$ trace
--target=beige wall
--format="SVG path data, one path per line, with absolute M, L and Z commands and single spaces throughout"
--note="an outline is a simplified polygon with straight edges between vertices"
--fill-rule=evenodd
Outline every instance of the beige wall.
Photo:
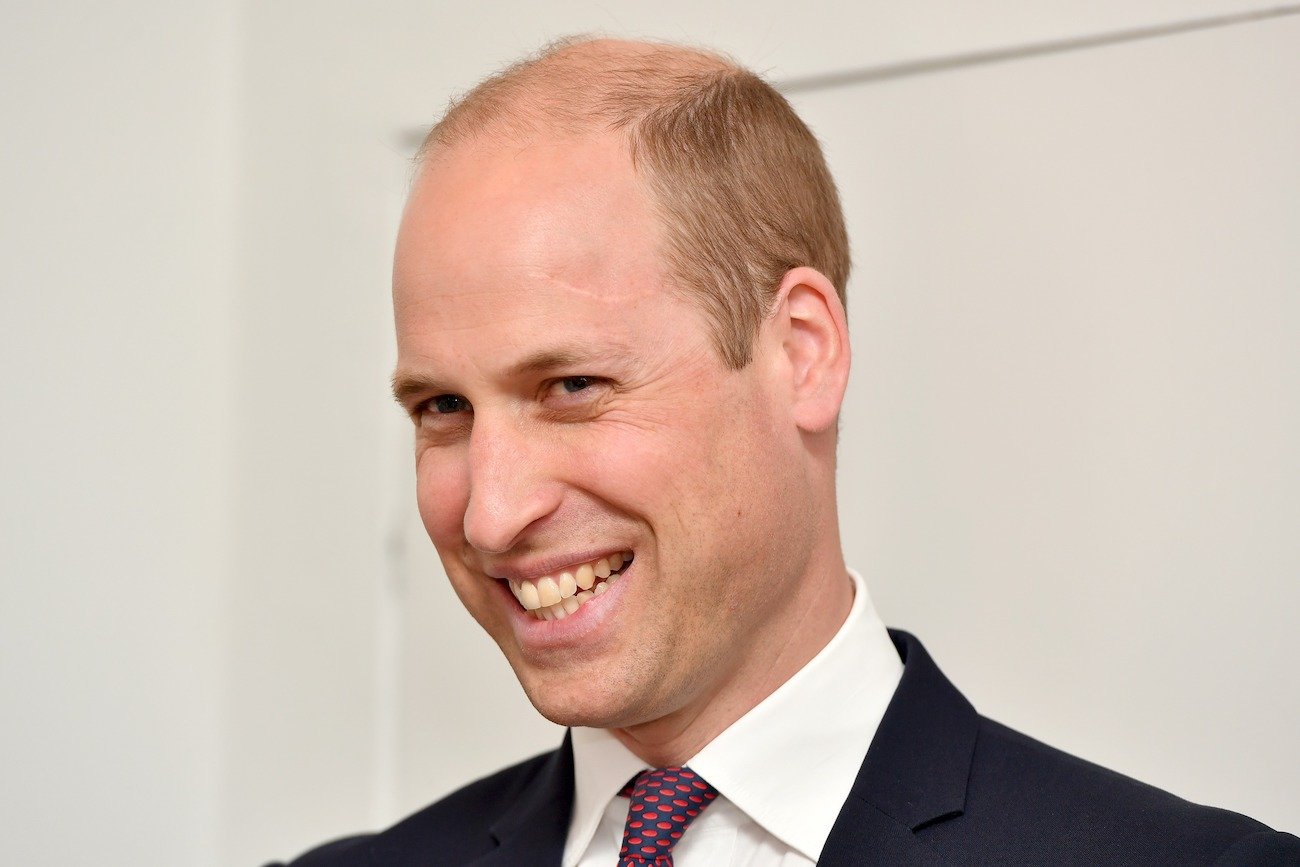
M 217 864 L 222 718 L 232 699 L 222 676 L 229 633 L 222 603 L 231 575 L 229 517 L 236 404 L 231 377 L 234 268 L 235 42 L 233 4 L 51 2 L 0 6 L 0 370 L 0 835 L 9 864 Z
M 1029 3 L 813 4 L 796 19 L 784 4 L 613 3 L 487 4 L 214 3 L 179 7 L 136 0 L 108 12 L 59 4 L 0 11 L 0 105 L 8 127 L 0 173 L 4 396 L 0 636 L 0 763 L 10 770 L 0 826 L 27 864 L 251 864 L 351 830 L 382 825 L 475 775 L 552 744 L 556 733 L 532 713 L 496 652 L 455 603 L 413 515 L 404 424 L 383 397 L 391 351 L 385 286 L 410 130 L 437 115 L 448 94 L 553 35 L 597 28 L 717 44 L 780 79 L 1239 11 L 1249 2 Z M 1298 80 L 1300 16 L 800 96 L 795 101 L 826 142 L 849 209 L 857 260 L 851 309 L 857 363 L 844 425 L 843 520 L 851 560 L 865 572 L 887 621 L 915 630 L 982 711 L 1049 741 L 1191 797 L 1230 806 L 1295 831 L 1300 683 L 1294 673 L 1300 509 L 1300 395 L 1297 124 L 1286 82 Z

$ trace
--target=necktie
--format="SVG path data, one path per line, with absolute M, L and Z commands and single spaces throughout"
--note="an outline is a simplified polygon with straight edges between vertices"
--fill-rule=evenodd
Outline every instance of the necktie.
M 688 826 L 718 796 L 716 790 L 687 767 L 669 767 L 644 771 L 631 780 L 622 793 L 631 799 L 619 860 L 619 867 L 673 867 L 672 850 Z

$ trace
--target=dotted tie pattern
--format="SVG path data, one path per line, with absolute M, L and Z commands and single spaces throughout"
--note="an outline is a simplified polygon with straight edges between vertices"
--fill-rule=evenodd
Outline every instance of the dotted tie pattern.
M 621 794 L 631 799 L 618 863 L 619 867 L 673 867 L 672 850 L 688 826 L 718 796 L 716 790 L 687 767 L 669 767 L 644 771 L 631 780 Z

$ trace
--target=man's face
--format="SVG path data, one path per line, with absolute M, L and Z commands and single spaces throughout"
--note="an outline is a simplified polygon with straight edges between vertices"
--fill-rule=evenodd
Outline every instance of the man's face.
M 809 551 L 801 504 L 809 500 L 799 441 L 771 341 L 760 335 L 753 363 L 738 372 L 723 365 L 700 308 L 667 286 L 657 251 L 659 227 L 621 142 L 611 136 L 546 140 L 525 146 L 463 144 L 423 167 L 404 217 L 396 254 L 394 291 L 399 357 L 396 380 L 401 398 L 416 422 L 417 496 L 422 519 L 461 601 L 501 647 L 533 703 L 548 718 L 568 725 L 628 726 L 664 717 L 704 701 L 741 670 L 772 612 L 789 604 Z M 612 562 L 622 575 L 603 580 Z M 574 594 L 554 604 L 555 592 Z

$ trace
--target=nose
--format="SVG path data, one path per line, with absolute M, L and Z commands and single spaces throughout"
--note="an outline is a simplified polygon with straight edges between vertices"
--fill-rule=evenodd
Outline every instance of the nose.
M 548 516 L 558 508 L 562 494 L 562 486 L 550 471 L 546 445 L 508 420 L 500 418 L 490 421 L 479 415 L 470 436 L 469 449 L 470 472 L 469 495 L 464 518 L 465 539 L 477 550 L 491 554 L 502 554 L 512 550 L 529 527 Z

